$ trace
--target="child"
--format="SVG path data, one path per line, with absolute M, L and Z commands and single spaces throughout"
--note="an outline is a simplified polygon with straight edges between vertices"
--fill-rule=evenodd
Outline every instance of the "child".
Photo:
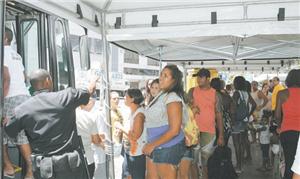
M 264 172 L 270 170 L 269 166 L 270 160 L 269 154 L 270 144 L 270 137 L 269 122 L 269 118 L 263 116 L 261 122 L 260 126 L 258 127 L 257 132 L 260 132 L 260 135 L 259 140 L 261 148 L 262 154 L 263 164 L 262 162 L 262 167 L 257 170 Z

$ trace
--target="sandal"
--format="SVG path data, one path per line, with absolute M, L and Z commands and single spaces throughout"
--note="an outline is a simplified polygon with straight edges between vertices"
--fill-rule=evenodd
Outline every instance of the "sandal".
M 7 173 L 4 171 L 3 173 L 4 177 L 11 178 L 15 178 L 15 173 L 10 173 L 12 174 Z

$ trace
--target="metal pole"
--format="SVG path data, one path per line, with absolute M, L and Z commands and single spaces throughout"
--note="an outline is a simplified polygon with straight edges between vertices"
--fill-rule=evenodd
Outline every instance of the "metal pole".
M 2 125 L 3 109 L 3 98 L 4 100 L 3 91 L 3 72 L 4 54 L 4 41 L 5 23 L 5 0 L 0 0 L 0 106 L 0 120 L 1 122 L 0 127 L 1 125 L 0 132 L 0 159 L 1 163 L 0 172 L 1 179 L 3 178 L 3 154 L 2 156 L 3 150 L 3 129 Z
M 187 71 L 185 63 L 182 64 L 183 70 L 183 81 L 184 89 L 187 93 Z
M 101 26 L 102 44 L 103 54 L 104 78 L 105 88 L 104 93 L 105 91 L 105 96 L 104 109 L 106 113 L 107 122 L 108 122 L 110 126 L 109 125 L 108 136 L 110 141 L 113 141 L 112 131 L 111 118 L 110 101 L 110 97 L 109 68 L 109 54 L 110 54 L 109 50 L 109 46 L 106 35 L 106 15 L 103 11 L 103 13 L 101 13 L 101 22 L 102 20 Z M 114 166 L 114 156 L 113 145 L 112 148 L 112 154 L 107 157 L 108 161 L 109 161 L 108 166 L 110 167 L 107 172 L 109 173 L 109 178 L 114 179 L 115 179 Z
M 159 46 L 159 66 L 160 70 L 159 68 L 159 75 L 161 73 L 162 69 L 162 54 L 163 46 Z

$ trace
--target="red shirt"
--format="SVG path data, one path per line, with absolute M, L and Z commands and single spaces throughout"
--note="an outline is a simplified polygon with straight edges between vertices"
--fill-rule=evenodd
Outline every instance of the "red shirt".
M 288 88 L 289 94 L 287 101 L 282 104 L 283 118 L 281 128 L 281 132 L 288 131 L 292 131 L 290 130 L 296 131 L 300 131 L 300 88 Z
M 215 116 L 216 96 L 216 92 L 213 88 L 207 89 L 200 89 L 200 87 L 195 87 L 193 93 L 194 101 L 194 105 L 198 107 L 200 110 L 200 114 L 196 114 L 195 117 L 196 122 L 200 132 L 207 132 L 213 134 L 215 134 Z

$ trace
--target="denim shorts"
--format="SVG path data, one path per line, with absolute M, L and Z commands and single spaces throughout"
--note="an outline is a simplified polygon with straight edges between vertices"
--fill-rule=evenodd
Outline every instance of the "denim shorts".
M 154 149 L 150 157 L 154 163 L 164 163 L 168 164 L 177 165 L 179 164 L 186 150 L 186 147 L 184 141 L 182 141 L 170 147 L 163 148 L 161 147 Z
M 186 147 L 185 152 L 183 156 L 182 160 L 191 160 L 191 162 L 194 158 L 193 153 L 193 147 Z
M 243 121 L 239 122 L 238 122 L 233 126 L 232 127 L 232 133 L 235 134 L 243 132 L 247 129 L 247 123 Z

